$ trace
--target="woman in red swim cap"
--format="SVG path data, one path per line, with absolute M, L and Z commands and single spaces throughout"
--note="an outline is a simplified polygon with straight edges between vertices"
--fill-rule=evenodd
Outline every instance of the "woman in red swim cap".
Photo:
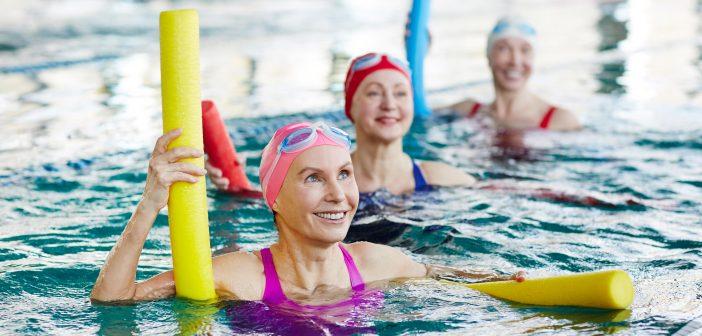
M 394 194 L 409 193 L 435 186 L 467 186 L 475 183 L 475 179 L 461 170 L 443 163 L 434 161 L 416 161 L 403 151 L 403 137 L 408 132 L 414 117 L 414 111 L 411 82 L 408 68 L 404 62 L 389 55 L 377 53 L 370 53 L 353 59 L 348 69 L 345 84 L 345 114 L 354 124 L 356 132 L 356 149 L 351 155 L 356 173 L 356 179 L 360 192 L 370 192 L 383 188 Z

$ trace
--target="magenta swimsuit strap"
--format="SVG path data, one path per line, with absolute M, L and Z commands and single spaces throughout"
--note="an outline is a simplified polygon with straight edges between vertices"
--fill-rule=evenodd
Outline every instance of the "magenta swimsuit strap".
M 269 248 L 265 248 L 260 251 L 264 269 L 265 281 L 265 287 L 262 300 L 269 303 L 278 304 L 290 301 L 285 295 L 282 289 L 280 282 L 273 260 L 272 254 Z M 353 259 L 347 250 L 339 243 L 339 247 L 343 255 L 349 276 L 351 286 L 354 291 L 361 291 L 365 289 L 365 285 L 363 280 Z

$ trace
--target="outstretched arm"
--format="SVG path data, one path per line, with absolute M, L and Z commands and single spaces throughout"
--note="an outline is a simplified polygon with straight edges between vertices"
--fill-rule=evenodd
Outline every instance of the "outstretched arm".
M 467 271 L 444 266 L 426 265 L 416 262 L 398 248 L 366 242 L 358 242 L 348 245 L 348 250 L 356 261 L 364 280 L 368 282 L 406 278 L 421 278 L 425 277 L 470 280 L 481 282 L 486 281 L 515 280 L 520 282 L 525 280 L 527 274 L 522 270 L 513 275 L 501 275 L 495 272 L 481 271 Z
M 425 161 L 421 163 L 421 169 L 424 174 L 428 184 L 436 186 L 473 186 L 477 181 L 474 177 L 457 168 L 441 162 L 435 161 Z
M 466 280 L 470 280 L 474 282 L 487 282 L 494 281 L 515 280 L 520 283 L 526 279 L 526 271 L 519 271 L 515 274 L 509 275 L 500 274 L 494 271 L 480 270 L 464 270 L 446 266 L 432 265 L 427 265 L 427 276 L 433 278 L 440 279 L 442 278 Z
M 171 270 L 139 283 L 135 283 L 137 267 L 144 243 L 159 211 L 167 205 L 170 185 L 178 181 L 194 183 L 207 172 L 203 169 L 191 163 L 177 162 L 181 159 L 199 157 L 203 155 L 202 151 L 194 148 L 179 147 L 167 150 L 168 143 L 180 135 L 181 130 L 174 130 L 160 137 L 155 146 L 149 165 L 145 189 L 141 200 L 119 239 L 109 254 L 99 274 L 91 293 L 91 299 L 98 301 L 118 301 L 141 300 L 162 298 L 174 295 L 175 286 Z

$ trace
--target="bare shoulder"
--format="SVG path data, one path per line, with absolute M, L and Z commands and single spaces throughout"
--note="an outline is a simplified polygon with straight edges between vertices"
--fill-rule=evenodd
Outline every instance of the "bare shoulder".
M 213 266 L 215 282 L 215 286 L 220 297 L 231 297 L 246 300 L 261 300 L 265 284 L 265 277 L 263 271 L 263 266 L 259 254 L 251 252 L 239 251 L 221 255 L 213 258 Z
M 450 110 L 458 112 L 458 114 L 463 116 L 467 116 L 473 108 L 473 107 L 476 103 L 480 103 L 477 100 L 470 98 L 463 100 L 446 107 Z
M 549 129 L 559 131 L 569 131 L 578 130 L 582 128 L 582 127 L 576 115 L 572 111 L 559 107 L 558 106 L 552 117 L 551 121 L 549 125 Z
M 421 161 L 420 167 L 428 184 L 439 186 L 469 186 L 476 183 L 476 179 L 472 176 L 455 167 L 442 162 L 434 161 Z
M 368 242 L 357 242 L 345 245 L 353 258 L 363 277 L 364 281 L 370 282 L 400 278 L 421 277 L 426 276 L 426 270 L 425 266 L 414 261 L 399 249 L 385 245 L 376 244 Z

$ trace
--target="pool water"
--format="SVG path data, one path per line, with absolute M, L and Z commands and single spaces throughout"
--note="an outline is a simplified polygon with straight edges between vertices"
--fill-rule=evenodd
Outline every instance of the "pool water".
M 631 273 L 637 294 L 630 310 L 617 312 L 572 308 L 532 307 L 505 302 L 461 288 L 423 279 L 386 286 L 384 306 L 372 312 L 353 316 L 355 328 L 340 330 L 335 322 L 302 316 L 297 320 L 316 333 L 365 332 L 383 334 L 450 333 L 461 334 L 662 334 L 685 333 L 702 326 L 702 252 L 702 16 L 700 3 L 693 1 L 495 1 L 488 4 L 447 0 L 433 2 L 431 22 L 433 45 L 426 65 L 428 100 L 438 107 L 470 95 L 489 101 L 492 90 L 484 56 L 485 35 L 497 17 L 511 11 L 532 19 L 539 33 L 536 71 L 530 83 L 532 90 L 577 112 L 586 125 L 584 131 L 566 134 L 533 132 L 517 138 L 524 146 L 515 151 L 494 147 L 494 134 L 482 131 L 473 121 L 443 116 L 416 122 L 404 148 L 417 159 L 437 159 L 454 164 L 499 188 L 439 189 L 410 196 L 374 195 L 359 212 L 348 239 L 371 239 L 401 247 L 418 261 L 457 267 L 495 269 L 510 273 L 523 268 L 532 276 L 621 268 Z M 207 306 L 174 299 L 127 305 L 93 305 L 87 298 L 98 271 L 141 196 L 150 151 L 161 130 L 157 14 L 168 7 L 162 2 L 64 0 L 59 2 L 28 1 L 8 3 L 0 20 L 0 129 L 0 150 L 0 334 L 149 334 L 258 332 L 245 327 L 247 303 L 230 301 Z M 402 55 L 402 31 L 409 1 L 292 1 L 176 2 L 178 6 L 200 9 L 203 95 L 217 102 L 252 181 L 257 181 L 258 155 L 275 128 L 293 120 L 323 119 L 353 131 L 341 111 L 344 69 L 351 57 L 374 49 Z M 270 214 L 262 201 L 223 194 L 208 188 L 210 228 L 214 253 L 265 248 L 277 238 Z M 140 259 L 139 280 L 171 268 L 167 218 L 163 212 L 155 223 Z M 589 196 L 604 201 L 597 205 L 539 196 L 540 189 L 555 190 L 581 200 Z

